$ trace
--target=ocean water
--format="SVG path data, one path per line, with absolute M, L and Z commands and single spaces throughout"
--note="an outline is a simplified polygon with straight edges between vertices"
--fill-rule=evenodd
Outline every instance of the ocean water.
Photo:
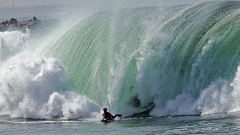
M 0 134 L 7 134 L 239 134 L 240 88 L 239 82 L 240 74 L 240 45 L 240 2 L 234 1 L 216 1 L 214 2 L 205 2 L 193 5 L 131 7 L 118 9 L 89 11 L 85 9 L 81 9 L 75 5 L 61 5 L 30 7 L 1 8 L 1 20 L 13 17 L 19 20 L 27 20 L 35 16 L 40 20 L 58 20 L 58 24 L 44 28 L 34 33 L 29 32 L 23 33 L 17 31 L 5 32 L 0 32 Z M 100 122 L 102 110 L 106 106 L 110 112 L 123 114 L 123 119 L 117 118 L 114 122 L 104 123 Z
M 36 120 L 18 119 L 14 119 L 7 117 L 1 117 L 0 128 L 1 129 L 0 133 L 3 134 L 106 134 L 110 135 L 115 134 L 138 134 L 142 135 L 149 134 L 239 134 L 240 123 L 239 114 L 224 114 L 220 115 L 215 115 L 199 117 L 199 116 L 170 117 L 162 118 L 134 118 L 125 119 L 107 123 L 103 123 L 96 120 L 67 120 Z

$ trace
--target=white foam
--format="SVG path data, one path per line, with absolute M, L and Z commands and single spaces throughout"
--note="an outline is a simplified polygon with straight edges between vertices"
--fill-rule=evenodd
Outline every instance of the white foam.
M 153 116 L 162 116 L 169 115 L 173 116 L 178 115 L 186 115 L 195 114 L 199 113 L 195 111 L 193 107 L 194 101 L 195 101 L 193 97 L 190 94 L 184 93 L 177 96 L 176 99 L 172 100 L 168 100 L 168 101 L 165 108 L 160 107 L 162 106 L 157 106 L 151 111 L 150 115 Z
M 185 93 L 178 95 L 175 99 L 171 100 L 168 101 L 165 108 L 164 108 L 160 106 L 156 106 L 150 114 L 150 115 L 154 116 L 175 115 L 192 115 L 197 114 L 206 115 L 215 114 L 228 113 L 239 112 L 240 110 L 240 103 L 239 105 L 240 99 L 240 66 L 239 66 L 234 79 L 232 82 L 228 81 L 225 80 L 220 78 L 218 81 L 214 82 L 207 88 L 203 90 L 202 91 L 199 96 L 196 100 L 189 94 Z
M 12 31 L 14 32 L 0 32 L 0 63 L 5 60 L 14 55 L 24 50 L 24 48 L 26 45 L 26 41 L 28 40 L 29 36 L 29 34 L 25 34 L 17 31 Z
M 69 119 L 73 118 L 88 117 L 95 117 L 95 113 L 99 113 L 100 108 L 90 100 L 86 97 L 76 93 L 68 91 L 67 82 L 67 76 L 64 68 L 56 59 L 52 58 L 34 58 L 26 52 L 15 55 L 15 56 L 2 63 L 0 70 L 0 115 L 9 115 L 12 117 L 35 118 L 49 118 L 57 116 L 63 116 Z
M 240 84 L 239 80 L 240 76 L 240 68 L 239 66 L 234 79 L 233 82 L 230 82 L 225 80 L 219 79 L 220 80 L 216 82 L 211 85 L 205 90 L 202 92 L 200 96 L 195 103 L 193 107 L 198 108 L 202 115 L 205 115 L 217 113 L 227 113 L 236 112 L 240 111 L 240 103 L 239 105 L 240 99 Z

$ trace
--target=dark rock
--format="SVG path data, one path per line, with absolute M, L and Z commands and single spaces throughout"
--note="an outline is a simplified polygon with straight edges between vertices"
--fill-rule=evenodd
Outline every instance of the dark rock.
M 3 24 L 5 26 L 10 23 L 9 22 L 8 20 L 4 20 L 0 23 Z
M 26 21 L 22 21 L 18 22 L 18 26 L 22 27 L 27 25 L 28 23 L 32 21 L 33 20 L 24 20 Z
M 36 17 L 34 16 L 32 20 L 33 21 L 38 21 Z
M 15 31 L 19 30 L 16 24 L 8 24 L 7 27 L 7 31 Z
M 17 19 L 13 18 L 12 17 L 10 21 L 6 20 L 2 21 L 0 24 L 0 32 L 9 31 L 19 31 L 24 33 L 29 32 L 35 36 L 40 36 L 44 33 L 46 33 L 50 32 L 56 28 L 56 27 L 59 23 L 60 22 L 54 19 L 46 20 L 36 20 L 38 19 L 34 16 L 33 18 L 29 20 L 17 21 Z
M 13 18 L 11 18 L 9 24 L 12 24 L 17 25 L 18 23 L 17 19 Z
M 0 32 L 2 32 L 6 30 L 7 28 L 4 24 L 0 23 Z

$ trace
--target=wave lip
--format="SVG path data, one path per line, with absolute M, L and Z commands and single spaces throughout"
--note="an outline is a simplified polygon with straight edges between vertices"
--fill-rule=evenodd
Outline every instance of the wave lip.
M 180 5 L 168 7 L 155 7 L 129 8 L 112 11 L 104 11 L 89 17 L 64 34 L 59 41 L 44 46 L 41 53 L 48 57 L 53 57 L 59 60 L 66 70 L 68 77 L 67 81 L 57 80 L 56 85 L 52 85 L 48 97 L 44 103 L 39 99 L 41 106 L 39 110 L 44 110 L 41 114 L 53 116 L 58 114 L 75 117 L 75 115 L 81 117 L 78 112 L 82 112 L 74 107 L 68 111 L 62 111 L 68 109 L 57 108 L 68 101 L 68 94 L 61 91 L 62 87 L 58 86 L 60 83 L 65 91 L 66 84 L 70 87 L 77 90 L 84 97 L 80 97 L 86 105 L 93 106 L 86 112 L 98 112 L 99 108 L 93 103 L 107 107 L 114 112 L 119 112 L 128 115 L 146 113 L 152 116 L 181 115 L 202 115 L 237 111 L 238 87 L 235 83 L 238 77 L 240 57 L 239 52 L 239 12 L 240 2 L 227 1 L 229 2 L 205 2 L 194 5 Z M 63 72 L 52 70 L 53 76 Z M 26 97 L 26 103 L 35 103 L 27 97 Z M 85 96 L 92 100 L 84 100 Z M 53 107 L 49 104 L 57 104 Z M 34 106 L 34 104 L 26 105 L 27 106 Z M 21 106 L 26 106 L 23 102 Z M 62 76 L 58 77 L 67 79 Z
M 205 102 L 207 98 L 201 101 L 201 96 L 211 85 L 211 83 L 219 81 L 219 77 L 227 81 L 233 79 L 239 62 L 237 58 L 236 51 L 230 53 L 223 50 L 229 50 L 229 46 L 237 47 L 234 43 L 230 43 L 234 38 L 234 32 L 230 32 L 233 27 L 239 28 L 232 22 L 237 21 L 239 2 L 206 2 L 195 5 L 186 5 L 167 7 L 158 7 L 130 8 L 111 12 L 107 11 L 96 14 L 90 17 L 65 34 L 65 36 L 54 45 L 46 48 L 48 54 L 58 58 L 68 70 L 70 84 L 102 106 L 105 105 L 111 107 L 116 111 L 122 111 L 130 114 L 136 114 L 153 109 L 149 114 L 158 116 L 165 115 L 178 115 L 199 114 L 204 112 L 204 106 L 199 102 Z M 149 107 L 152 102 L 155 105 Z M 223 60 L 229 63 L 224 64 Z M 222 69 L 217 68 L 221 65 Z M 220 56 L 226 56 L 224 59 Z M 107 95 L 101 93 L 108 93 Z M 224 70 L 229 72 L 223 72 Z

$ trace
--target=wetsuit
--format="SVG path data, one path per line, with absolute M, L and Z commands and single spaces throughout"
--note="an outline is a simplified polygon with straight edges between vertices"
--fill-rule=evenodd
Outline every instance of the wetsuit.
M 106 112 L 102 114 L 104 120 L 105 119 L 113 119 L 113 116 L 108 112 Z

